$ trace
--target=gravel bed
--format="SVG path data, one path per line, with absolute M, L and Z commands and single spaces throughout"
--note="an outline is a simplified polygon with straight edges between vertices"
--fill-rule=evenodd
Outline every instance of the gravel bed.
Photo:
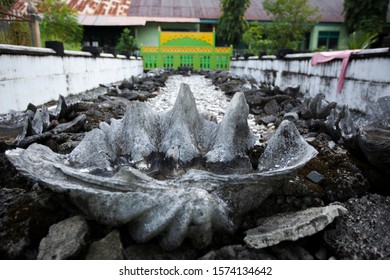
M 180 75 L 171 75 L 166 82 L 166 86 L 159 90 L 157 97 L 148 100 L 148 102 L 160 112 L 171 109 L 175 102 L 181 83 L 185 83 L 189 85 L 194 95 L 199 113 L 215 116 L 219 124 L 221 122 L 230 100 L 223 92 L 215 87 L 209 79 L 199 75 L 193 75 L 189 77 Z M 249 114 L 248 119 L 248 124 L 258 139 L 261 134 L 266 128 L 255 123 L 254 115 Z

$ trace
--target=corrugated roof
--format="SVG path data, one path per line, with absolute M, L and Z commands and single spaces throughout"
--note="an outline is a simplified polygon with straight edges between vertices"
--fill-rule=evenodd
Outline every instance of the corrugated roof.
M 85 15 L 89 15 L 102 16 L 100 15 L 109 16 L 126 16 L 132 1 L 130 0 L 66 0 L 69 6 L 73 8 L 79 12 L 79 14 Z
M 220 0 L 132 0 L 131 6 L 128 12 L 128 16 L 163 17 L 197 17 L 203 19 L 218 19 L 220 16 Z M 309 0 L 311 4 L 318 6 L 322 15 L 322 21 L 327 22 L 343 22 L 343 17 L 342 13 L 343 9 L 343 0 Z M 251 0 L 251 4 L 245 15 L 246 20 L 270 21 L 270 17 L 266 15 L 262 6 L 263 0 Z
M 132 0 L 131 7 L 129 10 L 128 15 L 132 16 L 139 15 L 137 16 L 154 17 L 174 17 L 197 18 L 218 18 L 220 13 L 219 4 L 219 0 L 196 0 L 192 1 L 180 0 Z
M 133 16 L 158 17 L 197 17 L 201 19 L 218 19 L 220 16 L 220 0 L 132 0 L 131 6 L 128 11 L 128 15 Z M 344 21 L 343 10 L 343 4 L 344 0 L 307 0 L 314 6 L 318 6 L 321 14 L 321 22 L 335 22 L 339 23 Z M 264 12 L 262 4 L 264 0 L 251 0 L 251 4 L 244 17 L 248 20 L 269 21 L 270 17 Z M 387 22 L 390 22 L 390 7 L 389 7 L 387 19 Z
M 69 5 L 78 11 L 82 24 L 89 25 L 83 22 L 94 22 L 98 25 L 112 25 L 116 22 L 120 25 L 125 22 L 135 23 L 141 18 L 146 21 L 167 22 L 198 22 L 202 19 L 217 20 L 220 16 L 220 0 L 65 0 Z M 319 7 L 321 18 L 320 22 L 343 22 L 344 18 L 343 13 L 343 4 L 344 0 L 308 0 L 311 4 Z M 251 0 L 251 4 L 245 15 L 246 20 L 270 21 L 270 18 L 265 13 L 262 6 L 263 0 Z M 14 9 L 25 13 L 27 0 L 19 0 L 14 4 Z M 390 6 L 387 17 L 387 22 L 390 23 Z M 82 15 L 95 16 L 95 18 L 88 18 L 82 17 Z M 124 19 L 125 16 L 136 17 L 132 19 Z M 121 17 L 116 20 L 108 17 Z M 33 3 L 39 0 L 32 0 Z

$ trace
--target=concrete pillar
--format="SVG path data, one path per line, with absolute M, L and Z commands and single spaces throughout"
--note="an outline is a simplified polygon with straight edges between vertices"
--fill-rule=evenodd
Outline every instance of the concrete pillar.
M 32 42 L 32 46 L 37 47 L 41 47 L 40 32 L 39 23 L 40 19 L 38 15 L 36 14 L 30 14 L 30 20 L 29 24 L 30 28 Z

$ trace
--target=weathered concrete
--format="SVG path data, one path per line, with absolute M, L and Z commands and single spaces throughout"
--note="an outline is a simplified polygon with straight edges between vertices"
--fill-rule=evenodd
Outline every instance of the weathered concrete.
M 329 102 L 336 102 L 340 105 L 348 105 L 351 109 L 365 110 L 368 104 L 375 101 L 379 98 L 390 94 L 390 58 L 388 55 L 389 48 L 383 48 L 381 49 L 364 50 L 357 54 L 353 55 L 350 60 L 346 73 L 343 87 L 341 93 L 337 93 L 337 85 L 341 69 L 342 60 L 338 59 L 325 63 L 312 66 L 310 62 L 312 54 L 298 54 L 288 55 L 283 59 L 278 59 L 272 56 L 263 57 L 262 59 L 236 60 L 231 62 L 231 71 L 239 75 L 248 74 L 252 75 L 257 81 L 261 83 L 283 87 L 287 85 L 300 85 L 301 91 L 312 97 L 319 93 L 325 93 L 325 99 Z
M 0 113 L 6 113 L 10 110 L 20 111 L 25 109 L 29 103 L 36 104 L 42 104 L 51 100 L 57 99 L 59 95 L 67 96 L 71 94 L 75 94 L 98 87 L 101 84 L 106 84 L 120 81 L 133 75 L 137 75 L 143 72 L 142 60 L 133 59 L 117 58 L 107 56 L 95 58 L 91 57 L 89 53 L 66 51 L 63 57 L 55 55 L 55 52 L 50 49 L 40 48 L 34 48 L 5 45 L 0 45 Z

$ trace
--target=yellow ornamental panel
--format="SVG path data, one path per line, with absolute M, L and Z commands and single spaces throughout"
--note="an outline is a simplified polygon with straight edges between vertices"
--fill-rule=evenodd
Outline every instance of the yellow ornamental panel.
M 222 53 L 229 53 L 231 52 L 231 48 L 229 47 L 217 47 L 216 49 L 215 47 L 215 52 Z
M 190 52 L 192 53 L 197 52 L 195 53 L 202 52 L 212 52 L 212 47 L 161 47 L 161 51 L 164 52 L 170 52 L 181 53 Z
M 150 46 L 143 46 L 142 48 L 142 52 L 158 52 L 158 47 Z
M 167 43 L 167 42 L 179 40 L 187 38 L 204 42 L 211 46 L 213 45 L 213 33 L 209 32 L 161 32 L 160 35 L 160 45 L 163 45 Z

